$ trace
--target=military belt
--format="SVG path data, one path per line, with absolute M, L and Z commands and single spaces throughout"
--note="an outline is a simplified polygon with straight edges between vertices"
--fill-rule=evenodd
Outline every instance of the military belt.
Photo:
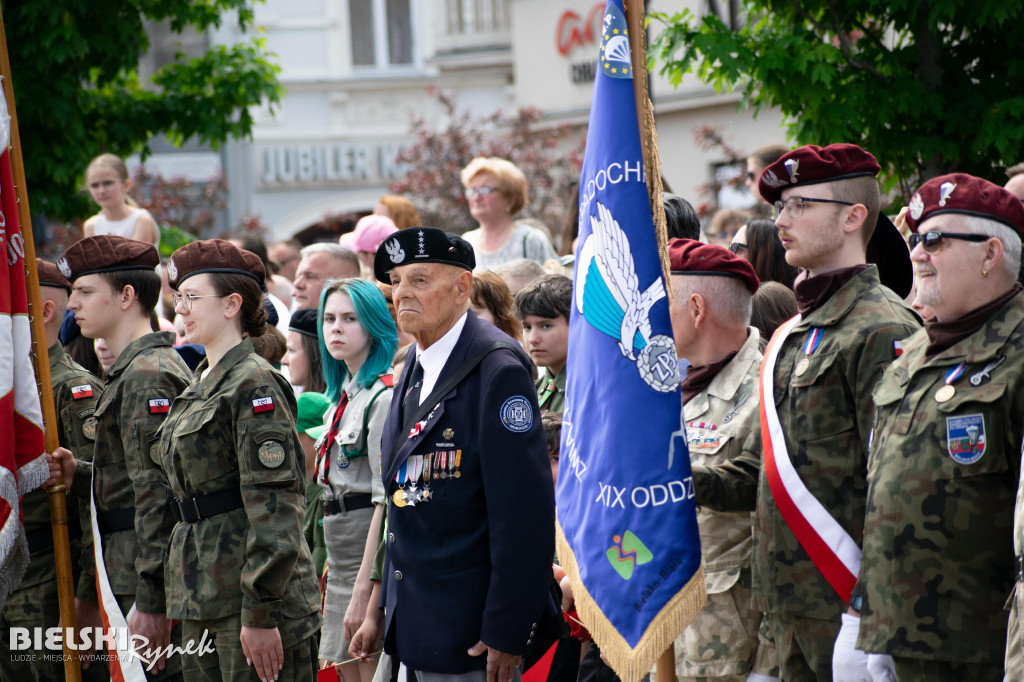
M 30 554 L 52 547 L 53 543 L 52 527 L 45 527 L 26 531 L 26 536 L 28 547 Z
M 373 506 L 370 493 L 347 495 L 342 498 L 337 497 L 325 498 L 321 500 L 321 507 L 324 517 L 339 514 L 346 515 L 348 511 L 352 511 L 370 508 Z
M 107 535 L 115 532 L 127 530 L 134 530 L 135 509 L 132 507 L 107 510 L 97 510 L 97 521 L 102 535 Z
M 177 520 L 189 523 L 195 523 L 203 519 L 244 507 L 240 490 L 236 487 L 224 491 L 201 497 L 182 499 L 184 498 L 174 498 L 171 502 L 172 511 Z

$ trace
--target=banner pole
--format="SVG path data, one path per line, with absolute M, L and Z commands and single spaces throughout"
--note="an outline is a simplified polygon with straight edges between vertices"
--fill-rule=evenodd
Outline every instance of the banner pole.
M 11 118 L 11 164 L 18 202 L 18 216 L 25 242 L 25 257 L 34 362 L 44 423 L 46 452 L 53 452 L 59 446 L 56 428 L 56 418 L 42 310 L 42 299 L 35 260 L 34 242 L 31 227 L 31 217 L 18 124 L 4 22 L 0 4 L 0 75 Z M 77 651 L 69 646 L 69 638 L 77 638 L 74 590 L 68 529 L 67 504 L 64 485 L 59 483 L 48 488 L 56 567 L 61 623 L 64 629 L 63 645 L 65 679 L 69 682 L 81 682 L 81 667 Z

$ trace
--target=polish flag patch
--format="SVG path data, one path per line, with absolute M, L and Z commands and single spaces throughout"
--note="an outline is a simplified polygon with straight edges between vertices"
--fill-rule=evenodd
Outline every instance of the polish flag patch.
M 150 414 L 155 414 L 168 413 L 170 408 L 170 400 L 165 398 L 161 398 L 157 399 L 150 399 L 148 402 L 149 410 Z
M 75 386 L 71 388 L 72 398 L 76 400 L 89 397 L 93 397 L 94 393 L 91 384 L 83 384 L 85 385 Z
M 903 353 L 903 348 L 901 340 L 896 340 L 893 342 L 894 352 L 894 357 L 900 357 Z
M 254 399 L 252 402 L 254 413 L 259 413 L 271 411 L 275 409 L 273 398 L 268 396 L 263 398 Z

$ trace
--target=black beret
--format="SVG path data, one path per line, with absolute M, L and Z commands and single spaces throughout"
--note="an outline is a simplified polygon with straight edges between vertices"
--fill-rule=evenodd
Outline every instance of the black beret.
M 265 276 L 265 270 L 262 262 L 258 256 L 236 246 L 229 241 L 218 239 L 211 239 L 192 242 L 181 247 L 173 253 L 167 264 L 168 281 L 171 287 L 177 289 L 184 280 L 193 275 L 205 273 L 222 273 L 246 275 L 256 280 L 263 288 Z
M 318 338 L 317 321 L 317 309 L 313 308 L 295 310 L 291 315 L 289 322 L 289 330 L 315 338 Z
M 107 272 L 135 270 L 154 270 L 159 263 L 159 256 L 155 245 L 114 235 L 101 235 L 82 239 L 67 249 L 57 261 L 57 267 L 66 278 L 73 282 L 83 275 Z
M 455 266 L 471 271 L 476 267 L 475 253 L 471 244 L 457 235 L 432 227 L 410 227 L 397 232 L 385 240 L 377 249 L 374 260 L 374 274 L 380 282 L 391 283 L 387 273 L 395 267 L 417 263 L 440 263 Z

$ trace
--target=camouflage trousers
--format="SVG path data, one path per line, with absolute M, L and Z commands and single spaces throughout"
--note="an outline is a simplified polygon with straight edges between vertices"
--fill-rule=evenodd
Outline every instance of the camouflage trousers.
M 990 664 L 964 664 L 946 661 L 900 658 L 894 658 L 896 675 L 898 682 L 1002 682 L 1004 678 L 1003 666 Z M 1008 682 L 1023 679 L 1019 677 L 1013 677 L 1008 674 L 1005 678 Z
M 61 682 L 65 679 L 62 651 L 40 650 L 19 648 L 17 652 L 11 650 L 11 628 L 25 628 L 34 639 L 35 628 L 45 629 L 57 627 L 60 621 L 58 594 L 56 581 L 46 581 L 29 586 L 24 586 L 13 591 L 0 609 L 0 681 L 21 682 L 25 681 L 46 682 Z M 88 668 L 82 671 L 83 682 L 97 682 L 110 679 L 105 661 L 93 661 Z M 49 560 L 53 561 L 51 550 Z
M 835 640 L 842 622 L 838 616 L 834 621 L 805 618 L 771 613 L 771 629 L 773 633 L 779 662 L 781 679 L 787 682 L 832 682 L 832 657 Z
M 767 618 L 751 607 L 750 567 L 742 569 L 708 574 L 708 600 L 694 621 L 675 639 L 676 677 L 681 682 L 743 682 L 751 671 L 770 676 L 778 676 L 778 659 Z
M 255 667 L 248 665 L 240 643 L 241 615 L 235 615 L 219 619 L 182 621 L 184 643 L 205 641 L 209 646 L 199 649 L 199 653 L 182 657 L 184 677 L 190 682 L 206 681 L 211 682 L 235 682 L 260 680 Z M 306 682 L 316 679 L 318 666 L 315 644 L 314 633 L 319 621 L 319 613 L 315 618 L 300 619 L 286 622 L 280 628 L 284 657 L 283 666 L 277 678 L 278 682 Z

